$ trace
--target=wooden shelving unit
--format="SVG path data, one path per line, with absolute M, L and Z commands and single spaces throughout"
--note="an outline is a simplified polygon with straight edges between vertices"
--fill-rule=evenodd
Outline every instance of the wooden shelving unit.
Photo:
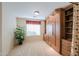
M 68 14 L 64 16 L 70 16 L 74 13 L 70 13 Z
M 62 41 L 62 55 L 67 56 L 69 56 L 71 53 L 71 48 L 72 36 L 73 32 L 72 34 L 73 28 L 73 6 L 67 6 L 69 7 L 65 8 L 65 12 L 64 10 L 65 14 L 64 26 L 65 24 L 64 28 L 65 32 L 64 31 L 65 36 L 64 34 L 64 39 Z
M 65 38 L 66 40 L 71 39 L 72 42 L 72 36 L 73 24 L 73 7 L 67 10 L 65 10 Z

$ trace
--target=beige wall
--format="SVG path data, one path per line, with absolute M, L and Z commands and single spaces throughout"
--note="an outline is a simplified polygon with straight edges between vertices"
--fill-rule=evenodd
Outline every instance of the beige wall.
M 0 56 L 2 52 L 2 3 L 0 1 Z
M 14 45 L 14 33 L 16 26 L 16 17 L 13 13 L 13 10 L 15 10 L 10 7 L 12 6 L 6 3 L 2 3 L 2 31 L 3 29 L 2 34 L 2 55 L 6 55 L 10 52 Z

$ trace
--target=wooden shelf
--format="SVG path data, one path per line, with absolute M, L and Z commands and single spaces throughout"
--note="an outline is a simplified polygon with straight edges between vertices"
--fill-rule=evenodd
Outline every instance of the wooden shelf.
M 71 33 L 65 33 L 68 34 L 73 34 Z
M 70 13 L 64 16 L 70 16 L 74 14 L 72 13 L 74 12 Z
M 72 40 L 72 38 L 66 38 L 66 40 L 71 42 Z
M 66 27 L 64 28 L 70 29 L 73 27 Z
M 72 22 L 72 20 L 67 20 L 64 22 Z

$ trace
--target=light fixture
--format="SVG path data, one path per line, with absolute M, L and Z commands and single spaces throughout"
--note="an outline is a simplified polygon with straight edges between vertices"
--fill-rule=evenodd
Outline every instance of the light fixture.
M 39 15 L 39 11 L 34 11 L 34 15 L 38 16 Z

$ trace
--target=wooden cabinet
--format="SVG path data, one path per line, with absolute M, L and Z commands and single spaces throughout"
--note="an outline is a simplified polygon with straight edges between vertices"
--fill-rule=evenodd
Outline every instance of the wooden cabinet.
M 64 36 L 64 9 L 60 8 L 59 8 L 55 10 L 56 13 L 55 14 L 56 26 L 56 51 L 60 53 L 61 51 L 61 40 Z
M 70 5 L 68 6 L 64 9 L 65 11 L 64 10 L 65 14 L 64 25 L 65 23 L 64 28 L 64 35 L 65 33 L 64 38 L 62 41 L 62 46 L 61 44 L 62 48 L 61 51 L 62 55 L 68 56 L 71 55 L 71 45 L 73 32 L 73 7 L 74 6 Z
M 47 24 L 52 24 L 52 28 L 53 28 L 51 32 L 50 33 L 46 32 L 49 30 L 45 30 L 45 34 L 43 34 L 47 36 L 44 36 L 44 40 L 53 48 L 58 52 L 65 56 L 67 56 L 71 55 L 71 45 L 73 44 L 72 48 L 73 50 L 73 52 L 74 50 L 76 54 L 74 55 L 78 55 L 77 54 L 79 55 L 79 54 L 77 51 L 79 51 L 78 46 L 78 38 L 79 40 L 78 36 L 78 32 L 77 34 L 78 30 L 78 22 L 77 21 L 79 20 L 76 19 L 79 19 L 78 14 L 77 14 L 79 10 L 77 10 L 72 7 L 74 7 L 72 4 L 70 5 L 65 8 L 61 8 L 55 9 L 55 11 L 49 16 L 51 17 L 46 18 L 46 26 L 45 26 L 46 28 Z M 73 20 L 77 20 L 76 22 Z M 48 29 L 50 29 L 49 27 Z M 73 43 L 72 42 L 73 40 Z M 74 47 L 75 46 L 77 47 Z
M 61 51 L 62 55 L 66 56 L 70 56 L 71 50 L 71 41 L 70 41 L 63 39 L 62 42 L 62 53 Z
M 62 8 L 59 8 L 55 10 L 54 13 L 49 16 L 46 18 L 46 27 L 45 28 L 46 28 L 46 30 L 44 36 L 45 37 L 44 40 L 45 42 L 47 42 L 47 44 L 48 44 L 58 52 L 60 53 L 61 50 L 60 48 L 61 48 L 60 45 L 61 45 L 61 39 L 65 35 L 63 34 L 65 32 L 63 30 L 64 27 L 63 27 L 63 22 L 64 21 L 63 18 L 64 18 L 64 10 Z M 49 25 L 49 27 L 47 27 Z M 52 26 L 52 28 L 50 28 Z M 47 28 L 49 28 L 47 29 Z M 49 24 L 50 24 L 50 25 Z M 50 30 L 49 30 L 50 29 Z M 62 33 L 62 34 L 61 33 Z

